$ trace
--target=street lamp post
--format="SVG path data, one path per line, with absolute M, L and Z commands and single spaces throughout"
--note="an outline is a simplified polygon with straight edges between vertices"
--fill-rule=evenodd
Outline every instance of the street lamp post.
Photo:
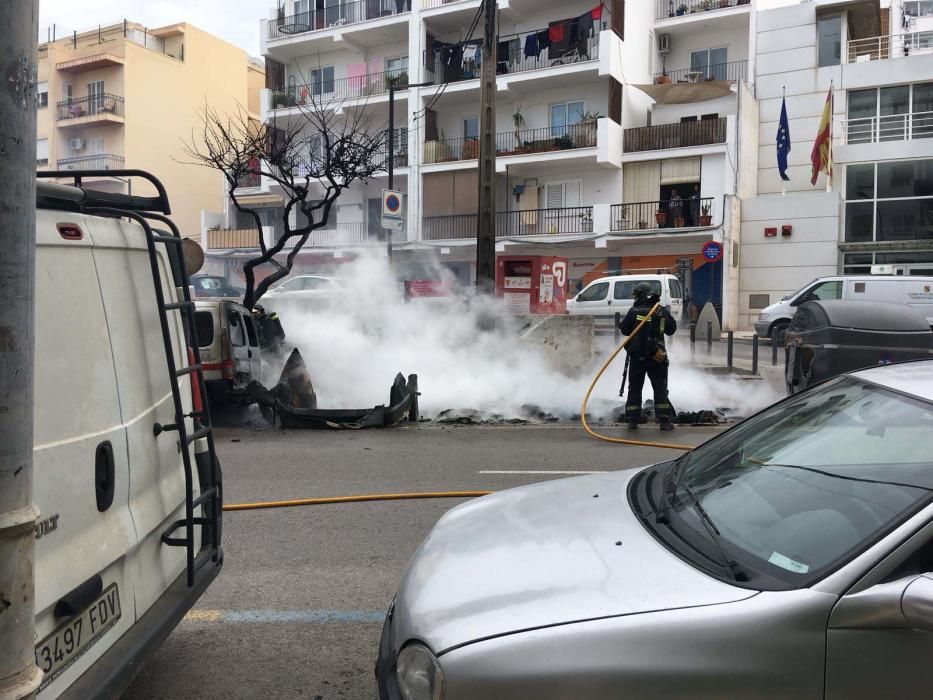
M 395 93 L 397 90 L 414 88 L 427 87 L 434 84 L 430 82 L 407 84 L 402 88 L 397 86 L 397 77 L 390 77 L 388 86 L 389 94 L 388 148 L 387 168 L 388 176 L 388 189 L 394 190 L 394 170 L 395 122 L 394 107 L 395 109 Z M 392 230 L 387 228 L 387 251 L 390 262 L 392 258 Z

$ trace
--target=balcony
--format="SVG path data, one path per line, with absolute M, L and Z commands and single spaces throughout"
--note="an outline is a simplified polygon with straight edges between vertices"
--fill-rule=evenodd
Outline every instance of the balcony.
M 111 123 L 120 124 L 124 123 L 124 97 L 107 93 L 83 97 L 67 99 L 57 103 L 57 122 L 59 127 L 72 127 L 93 124 Z
M 684 17 L 706 12 L 732 8 L 750 4 L 750 0 L 657 0 L 656 20 Z
M 394 70 L 326 81 L 318 81 L 307 84 L 293 85 L 272 92 L 272 109 L 284 109 L 324 102 L 340 101 L 388 94 L 390 85 L 394 84 L 397 90 L 407 90 L 409 81 L 408 70 Z
M 593 207 L 580 207 L 557 208 L 499 212 L 496 216 L 496 237 L 501 238 L 542 235 L 587 234 L 593 232 Z M 477 214 L 472 214 L 424 217 L 422 221 L 422 236 L 424 240 L 456 240 L 475 239 L 477 232 Z
M 214 229 L 207 231 L 207 248 L 211 250 L 224 249 L 254 249 L 259 247 L 257 229 Z
M 604 8 L 602 18 L 594 24 L 592 36 L 568 38 L 561 47 L 551 45 L 530 56 L 525 54 L 526 38 L 533 34 L 547 34 L 551 28 L 547 27 L 536 30 L 528 30 L 515 34 L 499 35 L 497 41 L 500 46 L 506 43 L 510 46 L 508 56 L 498 55 L 497 75 L 502 76 L 524 73 L 545 68 L 558 67 L 599 60 L 600 33 L 611 26 L 611 18 L 608 9 Z M 435 42 L 435 47 L 430 50 L 434 55 L 432 60 L 425 51 L 425 66 L 433 66 L 433 75 L 428 76 L 435 85 L 479 79 L 481 66 L 480 56 L 476 54 L 476 60 L 471 60 L 471 53 L 475 55 L 478 44 L 474 41 L 455 44 Z M 570 24 L 562 25 L 566 36 L 570 36 Z
M 496 133 L 496 153 L 498 157 L 529 155 L 582 148 L 595 148 L 597 144 L 597 123 L 593 122 L 569 126 Z M 479 140 L 475 138 L 460 138 L 425 142 L 424 164 L 433 164 L 477 159 L 479 155 Z
M 714 119 L 624 129 L 623 138 L 623 153 L 631 153 L 726 143 L 726 116 Z
M 745 81 L 747 71 L 747 61 L 744 60 L 710 65 L 703 69 L 681 69 L 659 73 L 654 76 L 654 82 L 659 85 L 668 83 L 675 84 L 696 84 L 714 80 Z
M 847 42 L 846 59 L 847 63 L 860 63 L 886 59 L 933 53 L 933 30 L 909 33 L 854 39 Z
M 280 14 L 274 19 L 270 19 L 267 24 L 268 40 L 272 41 L 323 30 L 340 28 L 371 20 L 388 17 L 410 11 L 410 2 L 403 0 L 356 0 L 358 1 L 338 4 L 320 10 L 316 9 L 307 12 L 290 15 Z
M 712 223 L 712 218 L 709 213 L 712 209 L 713 197 L 706 197 L 698 200 L 683 199 L 671 201 L 665 200 L 617 204 L 612 206 L 610 212 L 610 231 L 615 232 L 638 232 L 651 233 L 666 232 L 683 229 L 709 227 Z
M 845 141 L 848 145 L 933 138 L 933 112 L 920 112 L 915 113 L 844 120 L 842 124 Z
M 99 170 L 120 169 L 124 168 L 125 157 L 112 154 L 88 154 L 88 155 L 59 158 L 57 161 L 57 166 L 59 170 Z
M 328 227 L 312 231 L 305 245 L 305 247 L 332 247 L 348 245 L 360 245 L 370 243 L 379 243 L 383 241 L 385 232 L 381 227 L 381 222 L 345 222 L 343 223 L 331 223 Z M 259 246 L 256 228 L 246 229 L 216 229 L 207 231 L 207 249 L 212 250 L 227 250 L 231 249 L 258 250 Z M 271 227 L 264 227 L 264 234 L 267 238 L 267 245 L 271 245 L 274 236 Z M 393 238 L 396 243 L 406 240 L 405 231 L 397 231 L 393 233 Z

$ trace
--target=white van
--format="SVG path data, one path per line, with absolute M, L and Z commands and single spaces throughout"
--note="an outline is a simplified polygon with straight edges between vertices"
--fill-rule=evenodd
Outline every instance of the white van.
M 210 399 L 213 403 L 250 402 L 245 389 L 252 380 L 260 381 L 262 368 L 260 343 L 254 321 L 250 312 L 240 304 L 229 300 L 216 299 L 197 301 L 195 317 L 207 392 Z
M 807 301 L 845 299 L 894 302 L 908 305 L 917 309 L 933 327 L 933 277 L 909 276 L 861 276 L 836 276 L 819 278 L 804 286 L 801 290 L 762 310 L 755 324 L 756 334 L 760 337 L 774 339 L 783 345 L 785 332 L 798 307 Z
M 662 305 L 667 306 L 675 319 L 679 319 L 683 312 L 683 287 L 678 277 L 670 274 L 633 274 L 631 275 L 608 276 L 592 281 L 572 299 L 567 301 L 567 313 L 574 315 L 588 315 L 606 317 L 613 317 L 617 313 L 624 316 L 633 305 L 633 290 L 638 283 L 647 283 L 655 293 L 660 295 Z
M 36 529 L 35 593 L 36 663 L 44 673 L 39 698 L 119 697 L 148 654 L 158 647 L 220 571 L 223 559 L 220 544 L 221 480 L 201 384 L 186 269 L 174 225 L 158 213 L 170 211 L 162 187 L 160 197 L 96 196 L 92 191 L 38 181 L 35 311 L 34 497 L 41 514 Z M 120 171 L 112 174 L 140 177 L 140 171 Z M 157 242 L 151 258 L 149 239 Z

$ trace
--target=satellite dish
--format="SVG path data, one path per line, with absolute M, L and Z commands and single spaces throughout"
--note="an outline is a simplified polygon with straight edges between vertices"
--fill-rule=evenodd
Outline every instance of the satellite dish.
M 186 273 L 189 277 L 195 274 L 202 269 L 205 259 L 205 254 L 201 246 L 193 239 L 187 238 L 182 241 L 182 257 L 185 265 Z

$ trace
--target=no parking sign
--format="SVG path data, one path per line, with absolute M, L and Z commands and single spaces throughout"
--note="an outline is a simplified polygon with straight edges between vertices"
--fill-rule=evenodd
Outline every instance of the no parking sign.
M 723 255 L 723 245 L 715 241 L 710 241 L 705 243 L 701 251 L 704 258 L 709 262 L 713 263 L 719 261 Z
M 401 230 L 403 227 L 404 209 L 403 204 L 403 195 L 400 191 L 384 189 L 383 194 L 382 221 L 382 227 L 386 229 Z

